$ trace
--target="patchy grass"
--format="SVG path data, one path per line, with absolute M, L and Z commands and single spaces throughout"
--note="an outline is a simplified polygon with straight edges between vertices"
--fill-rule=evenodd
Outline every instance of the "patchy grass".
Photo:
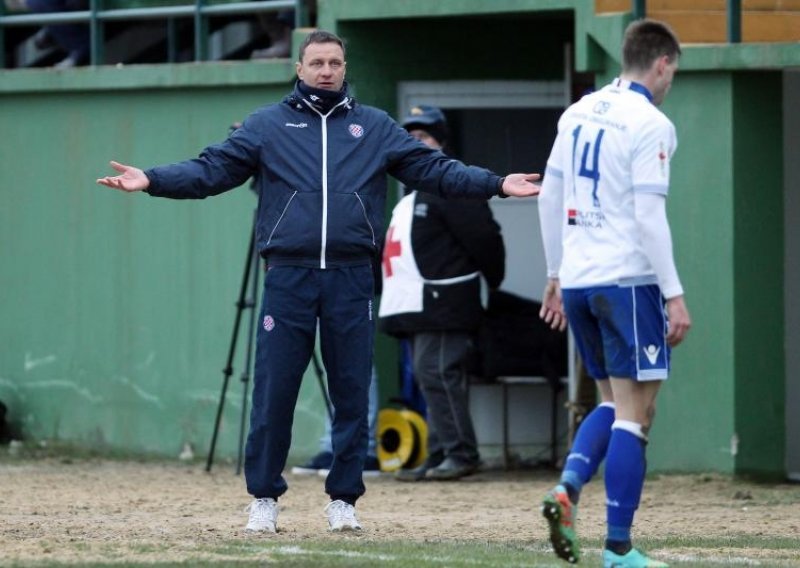
M 18 446 L 11 457 L 0 449 L 0 568 L 15 567 L 224 567 L 276 566 L 297 567 L 466 567 L 567 566 L 550 552 L 538 500 L 557 478 L 550 472 L 487 471 L 456 483 L 399 484 L 390 477 L 372 478 L 360 512 L 365 531 L 359 535 L 326 533 L 322 509 L 327 499 L 319 476 L 287 476 L 292 488 L 281 500 L 280 532 L 276 535 L 245 535 L 242 530 L 246 517 L 242 510 L 249 500 L 241 479 L 224 467 L 207 474 L 200 465 L 138 456 L 132 461 L 120 452 L 110 461 L 106 453 L 65 445 Z M 634 532 L 635 545 L 674 567 L 712 567 L 729 566 L 800 567 L 798 548 L 800 485 L 754 483 L 716 474 L 684 475 L 650 477 Z M 604 484 L 595 482 L 584 490 L 579 526 L 585 566 L 599 566 L 605 525 Z
M 428 542 L 420 543 L 367 541 L 356 536 L 335 542 L 304 541 L 296 543 L 238 540 L 196 550 L 200 558 L 176 562 L 122 562 L 80 563 L 81 566 L 96 568 L 126 568 L 143 567 L 164 568 L 186 566 L 205 568 L 278 566 L 292 568 L 308 567 L 335 568 L 364 568 L 378 566 L 393 568 L 469 568 L 562 567 L 567 565 L 556 559 L 549 550 L 522 542 L 491 543 L 459 542 Z M 653 556 L 674 566 L 702 568 L 718 568 L 722 566 L 738 566 L 782 567 L 797 566 L 800 559 L 796 540 L 788 538 L 740 536 L 697 538 L 642 539 L 636 543 Z M 600 541 L 585 542 L 584 564 L 593 564 L 600 559 Z M 23 565 L 38 568 L 62 567 L 75 564 L 54 562 L 43 559 Z M 146 546 L 141 549 L 142 554 L 158 552 L 158 547 Z M 1 565 L 17 568 L 23 564 L 5 564 Z

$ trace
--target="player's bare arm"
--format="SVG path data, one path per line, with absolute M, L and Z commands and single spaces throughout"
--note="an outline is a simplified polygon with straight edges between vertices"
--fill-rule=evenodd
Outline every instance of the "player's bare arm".
M 543 294 L 542 307 L 539 314 L 541 319 L 545 321 L 553 329 L 564 331 L 568 323 L 566 315 L 564 311 L 561 294 L 560 283 L 557 278 L 550 278 L 547 283 Z
M 681 343 L 691 326 L 691 321 L 689 313 L 684 301 L 684 297 L 681 295 L 670 299 L 666 301 L 666 309 L 669 323 L 669 327 L 666 339 L 670 346 L 674 347 Z
M 133 192 L 142 191 L 148 188 L 150 184 L 149 180 L 142 170 L 138 168 L 111 161 L 110 164 L 116 171 L 120 172 L 120 175 L 114 176 L 107 176 L 97 179 L 96 182 L 101 185 L 128 192 Z

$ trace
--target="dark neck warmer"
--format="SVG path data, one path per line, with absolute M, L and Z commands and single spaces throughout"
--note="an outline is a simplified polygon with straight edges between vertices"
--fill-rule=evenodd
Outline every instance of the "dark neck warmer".
M 297 85 L 297 89 L 303 99 L 311 103 L 314 108 L 323 114 L 327 114 L 331 109 L 342 101 L 347 95 L 347 85 L 346 81 L 340 91 L 333 91 L 315 88 L 309 86 L 299 79 Z

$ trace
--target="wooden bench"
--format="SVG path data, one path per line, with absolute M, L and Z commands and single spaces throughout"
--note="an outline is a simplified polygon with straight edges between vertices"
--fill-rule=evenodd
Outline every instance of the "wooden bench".
M 544 386 L 550 388 L 550 399 L 549 403 L 550 417 L 549 465 L 555 467 L 558 462 L 558 398 L 568 383 L 568 377 L 562 377 L 555 383 L 547 378 L 540 376 L 500 376 L 495 380 L 502 388 L 502 453 L 504 469 L 509 469 L 511 461 L 510 446 L 509 392 L 512 386 L 532 386 L 539 387 Z

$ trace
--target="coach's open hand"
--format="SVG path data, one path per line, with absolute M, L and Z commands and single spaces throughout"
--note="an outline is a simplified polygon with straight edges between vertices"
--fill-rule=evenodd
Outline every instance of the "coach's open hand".
M 133 192 L 145 190 L 149 187 L 150 181 L 141 169 L 131 166 L 124 165 L 114 161 L 110 161 L 111 166 L 122 174 L 117 176 L 107 176 L 96 180 L 97 183 L 102 185 L 128 192 Z
M 507 175 L 503 181 L 502 190 L 505 195 L 517 197 L 526 197 L 538 195 L 542 185 L 531 183 L 541 178 L 540 174 L 524 174 L 518 173 Z

